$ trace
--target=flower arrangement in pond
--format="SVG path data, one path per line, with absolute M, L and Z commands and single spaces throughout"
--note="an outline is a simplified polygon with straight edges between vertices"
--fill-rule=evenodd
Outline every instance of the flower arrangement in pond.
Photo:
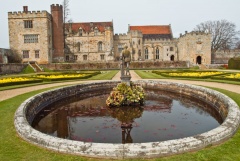
M 116 86 L 118 87 L 113 88 L 113 90 L 110 94 L 106 101 L 107 106 L 118 106 L 131 105 L 138 104 L 142 105 L 144 102 L 144 100 L 145 96 L 144 91 L 142 87 L 138 85 L 136 85 L 131 82 L 130 86 L 129 86 L 125 83 L 120 83 Z
M 225 78 L 239 79 L 240 79 L 240 73 L 236 73 L 234 74 L 226 75 Z
M 8 83 L 21 82 L 30 81 L 35 80 L 37 79 L 25 77 L 11 77 L 13 78 L 10 77 L 8 78 L 4 78 L 0 79 L 0 84 Z
M 223 74 L 223 72 L 180 72 L 182 73 L 177 72 L 174 72 L 170 73 L 164 73 L 167 74 L 170 76 L 183 77 L 203 77 L 215 75 Z

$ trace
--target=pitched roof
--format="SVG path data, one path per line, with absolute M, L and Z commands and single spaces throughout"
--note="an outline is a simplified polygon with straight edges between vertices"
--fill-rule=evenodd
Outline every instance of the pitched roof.
M 143 35 L 156 35 L 154 34 L 163 35 L 170 35 L 168 34 L 172 35 L 171 29 L 171 25 L 155 25 L 157 26 L 153 25 L 155 26 L 130 26 L 130 30 L 136 30 L 141 31 Z
M 111 22 L 85 22 L 83 23 L 71 23 L 72 27 L 72 31 L 78 31 L 80 27 L 81 28 L 86 32 L 90 32 L 92 27 L 94 29 L 96 26 L 100 32 L 104 32 L 105 31 L 105 27 L 113 27 L 113 23 Z M 69 28 L 70 25 L 71 24 L 67 23 L 65 24 L 66 28 Z

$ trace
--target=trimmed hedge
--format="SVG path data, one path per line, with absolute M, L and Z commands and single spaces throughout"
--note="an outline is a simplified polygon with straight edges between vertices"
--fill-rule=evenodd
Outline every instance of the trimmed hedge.
M 13 82 L 4 83 L 0 83 L 0 87 L 2 87 L 16 85 L 28 84 L 35 83 L 41 83 L 44 81 L 40 79 L 37 80 L 31 80 L 27 81 Z
M 216 71 L 195 71 L 187 70 L 184 70 L 180 71 L 167 71 L 169 72 L 163 71 L 153 71 L 151 72 L 159 75 L 160 75 L 164 77 L 175 78 L 198 78 L 205 79 L 213 77 L 211 76 L 223 75 L 227 73 L 213 74 L 215 75 L 198 76 L 200 77 L 196 76 L 173 76 L 168 74 L 173 73 L 188 73 L 186 72 L 193 73 L 202 73 L 207 72 L 205 73 L 214 72 L 218 72 Z
M 67 72 L 51 73 L 53 74 L 45 73 L 39 74 L 27 77 L 32 79 L 33 80 L 20 81 L 12 82 L 0 83 L 0 87 L 15 85 L 27 84 L 34 83 L 39 83 L 46 82 L 57 81 L 72 80 L 83 79 L 87 79 L 91 77 L 102 73 L 99 71 L 86 71 L 82 72 L 71 72 L 65 73 Z M 69 75 L 76 74 L 84 74 L 84 76 L 80 77 L 72 77 L 50 78 L 46 78 L 36 77 L 40 75 L 48 76 L 55 75 L 53 76 L 62 75 L 66 75 L 69 74 Z M 23 76 L 22 78 L 24 78 Z

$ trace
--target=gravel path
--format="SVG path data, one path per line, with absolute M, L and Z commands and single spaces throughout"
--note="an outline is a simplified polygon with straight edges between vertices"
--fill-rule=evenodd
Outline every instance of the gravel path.
M 50 84 L 41 85 L 33 86 L 22 88 L 12 89 L 8 90 L 0 91 L 0 102 L 2 101 L 16 96 L 22 94 L 33 91 L 42 89 L 47 88 L 60 86 L 65 85 L 71 85 L 83 83 L 88 82 L 94 82 L 94 81 L 76 81 L 74 82 L 65 82 Z M 99 80 L 96 80 L 95 82 L 97 81 Z
M 51 84 L 41 85 L 15 89 L 0 91 L 0 101 L 2 101 L 16 96 L 22 94 L 33 91 L 42 89 L 47 88 L 65 85 L 70 85 L 89 82 L 94 82 L 98 81 L 99 83 L 99 80 L 95 80 L 97 81 L 82 81 L 70 82 L 66 82 Z M 177 82 L 179 83 L 192 84 L 197 85 L 206 86 L 224 89 L 234 92 L 239 93 L 240 95 L 240 85 L 224 84 L 225 83 L 208 82 L 196 81 L 180 80 L 162 79 L 158 79 L 161 81 Z M 130 71 L 132 78 L 131 80 L 137 80 L 141 79 L 134 71 Z M 114 80 L 120 80 L 120 72 L 119 72 L 111 79 Z M 100 80 L 103 81 L 105 80 Z M 154 80 L 156 80 L 155 78 Z

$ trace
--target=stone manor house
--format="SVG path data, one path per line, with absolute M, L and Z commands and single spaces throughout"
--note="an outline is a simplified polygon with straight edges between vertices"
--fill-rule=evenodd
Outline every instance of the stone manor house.
M 172 30 L 170 25 L 128 26 L 128 30 L 126 34 L 114 34 L 113 21 L 105 22 L 92 22 L 70 23 L 63 23 L 63 9 L 61 5 L 53 5 L 51 7 L 51 13 L 44 11 L 28 11 L 28 7 L 24 6 L 22 11 L 8 13 L 9 33 L 10 48 L 22 55 L 23 62 L 36 62 L 40 64 L 46 64 L 58 62 L 73 62 L 77 63 L 86 62 L 109 62 L 118 60 L 125 44 L 128 46 L 132 56 L 132 61 L 187 61 L 193 64 L 211 64 L 211 35 L 198 32 L 186 32 L 178 38 L 173 38 Z

